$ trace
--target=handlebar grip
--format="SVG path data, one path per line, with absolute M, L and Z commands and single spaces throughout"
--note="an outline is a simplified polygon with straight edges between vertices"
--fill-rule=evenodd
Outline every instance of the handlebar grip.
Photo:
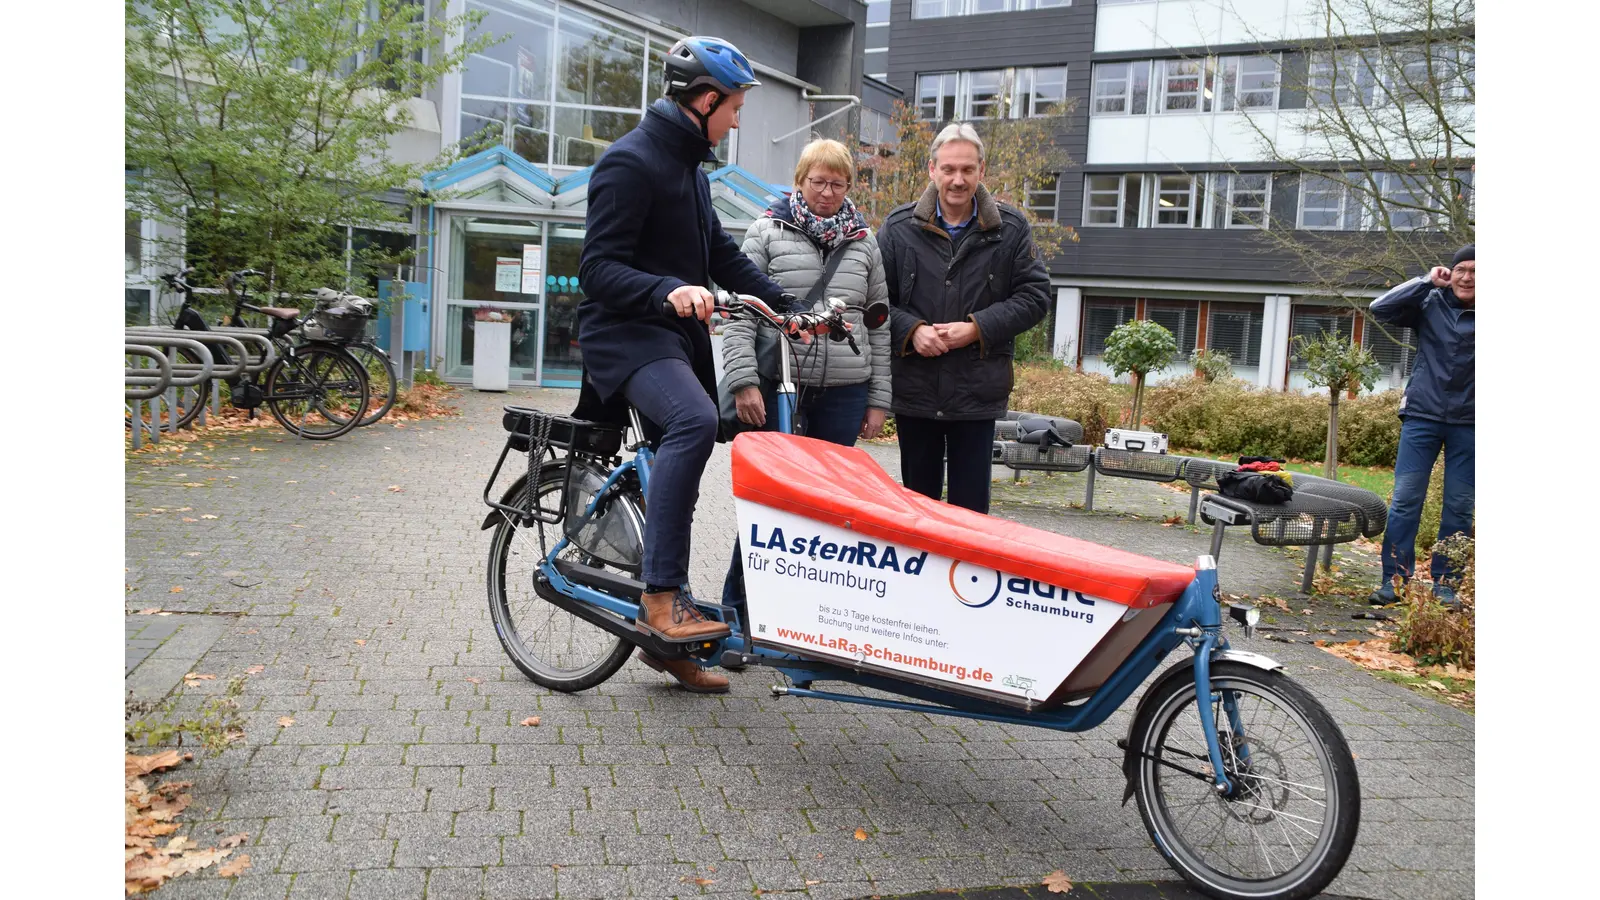
M 673 303 L 669 300 L 661 300 L 661 307 L 663 314 L 672 317 L 676 317 L 677 315 L 676 309 Z

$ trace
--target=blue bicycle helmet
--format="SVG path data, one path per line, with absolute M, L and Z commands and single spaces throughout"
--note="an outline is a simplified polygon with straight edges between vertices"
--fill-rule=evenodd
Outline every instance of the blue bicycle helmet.
M 715 37 L 691 36 L 678 41 L 669 51 L 664 65 L 664 81 L 665 93 L 669 98 L 703 86 L 711 87 L 724 94 L 737 92 L 759 85 L 749 60 L 731 43 Z

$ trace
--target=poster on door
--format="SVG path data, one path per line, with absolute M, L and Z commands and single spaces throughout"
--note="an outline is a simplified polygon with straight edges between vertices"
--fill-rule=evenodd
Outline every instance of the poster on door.
M 521 268 L 521 292 L 525 294 L 542 294 L 543 278 L 541 244 L 525 244 L 523 254 Z
M 520 276 L 521 262 L 518 258 L 497 257 L 495 275 L 495 291 L 518 293 L 522 287 Z

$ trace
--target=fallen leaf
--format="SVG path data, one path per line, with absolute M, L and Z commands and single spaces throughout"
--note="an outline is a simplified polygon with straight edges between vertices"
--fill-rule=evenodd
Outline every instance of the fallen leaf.
M 220 518 L 216 515 L 212 514 L 203 514 L 199 517 L 202 519 L 214 520 Z
M 854 838 L 859 841 L 866 841 L 869 837 L 868 833 L 862 828 L 858 827 L 853 834 Z
M 181 521 L 188 523 L 193 523 L 198 521 L 197 519 L 190 517 L 184 516 L 186 517 L 181 517 Z
M 358 646 L 363 646 L 367 643 L 365 639 L 357 639 L 353 642 Z
M 1061 870 L 1055 870 L 1045 877 L 1042 883 L 1050 893 L 1067 893 L 1072 890 L 1073 884 Z
M 242 635 L 259 634 L 259 629 L 252 628 L 238 633 L 238 634 Z
M 278 718 L 277 723 L 282 727 L 288 727 L 294 724 L 295 720 L 294 716 L 286 716 L 288 715 Z
M 701 877 L 691 877 L 686 875 L 679 879 L 681 883 L 693 883 L 700 886 L 704 886 L 714 884 L 714 880 L 708 879 Z
M 153 615 L 162 611 L 159 607 L 143 609 L 138 611 L 138 614 L 143 615 Z
M 805 879 L 805 886 L 813 886 L 821 883 L 821 880 Z
M 147 756 L 125 755 L 125 774 L 131 778 L 177 766 L 182 760 L 182 755 L 176 750 L 169 750 Z
M 465 680 L 471 683 L 476 684 L 482 684 L 484 679 L 477 677 L 467 677 Z
M 174 585 L 169 589 L 169 593 L 182 593 L 184 589 L 182 586 L 178 586 Z
M 1308 608 L 1300 610 L 1303 615 L 1312 615 L 1312 610 Z
M 537 716 L 530 716 L 521 721 L 519 725 L 532 727 L 540 725 L 540 718 Z
M 1430 680 L 1426 682 L 1426 685 L 1441 692 L 1448 692 L 1448 688 L 1442 683 L 1436 680 Z
M 385 489 L 389 492 L 396 492 L 394 493 L 404 492 L 405 489 L 399 485 L 392 485 Z
M 229 849 L 242 845 L 248 837 L 248 833 L 239 833 L 221 839 L 218 843 L 218 847 Z
M 257 674 L 265 670 L 265 665 L 254 665 L 249 667 L 244 671 L 249 675 Z
M 239 875 L 246 869 L 251 868 L 251 858 L 247 853 L 238 857 L 231 862 L 219 868 L 218 875 L 222 877 L 232 878 Z

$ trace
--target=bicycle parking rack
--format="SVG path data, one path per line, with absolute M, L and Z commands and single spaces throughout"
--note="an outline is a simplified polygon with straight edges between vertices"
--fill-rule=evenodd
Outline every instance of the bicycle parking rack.
M 1016 480 L 1022 471 L 1067 472 L 1087 471 L 1085 509 L 1092 512 L 1096 475 L 1168 483 L 1183 481 L 1190 487 L 1189 524 L 1194 524 L 1197 517 L 1214 528 L 1210 555 L 1219 557 L 1224 528 L 1234 525 L 1249 525 L 1255 542 L 1269 546 L 1307 546 L 1300 590 L 1310 594 L 1318 555 L 1325 570 L 1331 567 L 1333 544 L 1382 534 L 1388 510 L 1383 499 L 1371 491 L 1317 476 L 1294 474 L 1294 498 L 1286 504 L 1257 504 L 1222 496 L 1218 491 L 1217 477 L 1238 468 L 1236 464 L 1217 460 L 1078 445 L 1043 449 L 1016 441 L 1019 413 L 1012 411 L 996 423 L 994 462 L 1012 469 Z
M 154 361 L 154 369 L 135 364 L 125 370 L 125 408 L 132 427 L 132 449 L 142 449 L 146 435 L 153 442 L 159 442 L 161 407 L 167 408 L 168 434 L 175 433 L 177 427 L 178 389 L 262 372 L 276 361 L 276 352 L 264 329 L 221 327 L 206 332 L 160 326 L 136 326 L 125 329 L 126 355 Z M 212 414 L 219 411 L 219 392 L 213 389 L 208 395 Z M 221 348 L 233 362 L 219 363 L 211 347 Z M 200 362 L 179 361 L 179 349 L 190 351 Z M 150 402 L 151 424 L 144 423 L 143 413 L 145 402 Z M 205 423 L 206 409 L 199 412 L 201 425 Z M 246 344 L 255 348 L 259 353 L 251 353 Z

